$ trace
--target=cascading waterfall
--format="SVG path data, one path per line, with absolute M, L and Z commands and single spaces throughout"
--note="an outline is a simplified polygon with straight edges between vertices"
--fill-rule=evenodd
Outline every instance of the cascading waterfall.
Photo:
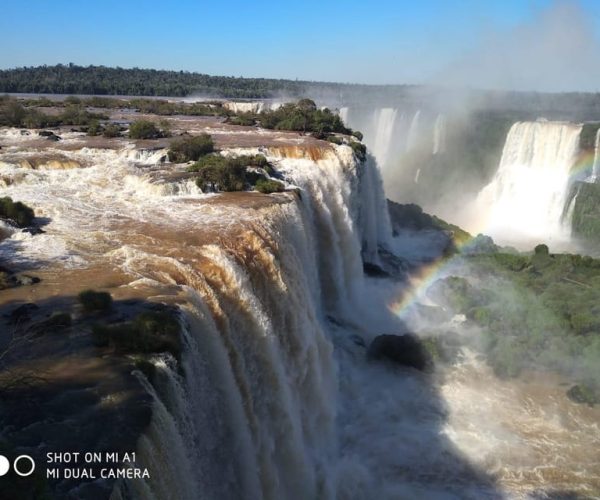
M 485 214 L 486 220 L 482 223 L 487 233 L 506 241 L 511 241 L 534 238 L 540 238 L 545 241 L 566 241 L 569 237 L 570 229 L 561 222 L 570 185 L 570 170 L 576 158 L 582 126 L 560 122 L 536 121 L 538 122 L 520 122 L 513 125 L 508 134 L 498 170 L 493 179 L 479 194 L 476 202 L 479 211 Z
M 373 154 L 384 175 L 390 174 L 390 168 L 398 157 L 413 149 L 424 142 L 429 144 L 433 142 L 434 125 L 433 121 L 426 124 L 426 138 L 422 137 L 421 111 L 403 110 L 396 108 L 377 108 L 373 110 L 363 110 L 345 107 L 340 109 L 339 113 L 344 123 L 364 134 L 364 141 Z M 440 122 L 437 126 L 439 130 L 438 139 L 438 148 L 441 153 L 444 148 L 444 119 L 438 117 Z
M 443 114 L 439 114 L 436 119 L 434 124 L 433 147 L 433 154 L 435 155 L 440 153 L 444 153 L 446 149 L 446 118 Z
M 192 491 L 202 491 L 203 498 L 336 499 L 336 478 L 337 434 L 334 426 L 337 412 L 337 382 L 331 342 L 324 331 L 324 314 L 348 316 L 348 308 L 360 307 L 359 294 L 363 286 L 361 252 L 376 255 L 378 246 L 389 244 L 389 220 L 381 215 L 385 202 L 376 165 L 371 160 L 360 166 L 348 147 L 342 146 L 315 162 L 308 159 L 270 157 L 289 180 L 302 188 L 302 200 L 273 207 L 267 219 L 241 234 L 239 244 L 199 248 L 201 263 L 198 269 L 167 257 L 121 248 L 112 255 L 127 270 L 146 280 L 164 281 L 165 274 L 185 283 L 183 378 L 176 374 L 176 364 L 156 358 L 158 378 L 150 392 L 156 400 L 157 421 L 152 426 L 163 426 L 165 432 L 150 432 L 144 439 L 142 459 L 169 446 L 163 439 L 170 439 L 175 447 L 173 462 L 185 459 L 182 469 L 194 471 L 188 485 L 177 487 L 177 498 L 194 498 Z M 145 484 L 130 487 L 135 492 L 161 499 L 177 477 L 154 477 Z M 171 440 L 174 425 L 181 437 Z M 162 456 L 165 463 L 171 462 L 170 456 Z
M 385 165 L 390 151 L 390 145 L 393 135 L 396 118 L 398 110 L 393 108 L 383 108 L 375 111 L 374 115 L 375 131 L 375 139 L 372 147 L 373 153 L 381 165 Z
M 594 154 L 594 158 L 592 172 L 589 182 L 600 182 L 600 127 L 596 132 Z
M 343 122 L 347 124 L 348 122 L 349 108 L 347 107 L 341 107 L 339 110 L 339 115 L 342 121 Z
M 22 256 L 51 265 L 56 256 L 58 273 L 68 264 L 125 272 L 128 282 L 119 288 L 179 305 L 183 348 L 179 361 L 168 355 L 155 356 L 152 376 L 134 372 L 153 400 L 153 420 L 138 442 L 137 460 L 150 470 L 150 479 L 118 483 L 113 499 L 276 499 L 395 500 L 399 498 L 501 498 L 496 485 L 480 476 L 477 469 L 490 472 L 502 488 L 520 498 L 545 494 L 547 485 L 556 486 L 554 475 L 567 471 L 570 486 L 581 480 L 581 470 L 593 477 L 598 444 L 596 423 L 578 425 L 582 413 L 569 408 L 566 423 L 553 411 L 560 393 L 544 396 L 545 407 L 519 382 L 498 380 L 478 356 L 467 356 L 438 378 L 366 359 L 365 344 L 378 333 L 404 331 L 399 319 L 386 308 L 390 297 L 398 297 L 397 282 L 364 279 L 361 257 L 376 263 L 378 249 L 389 244 L 390 231 L 379 171 L 372 157 L 358 164 L 349 147 L 274 147 L 228 152 L 247 155 L 262 151 L 299 193 L 206 195 L 179 189 L 154 189 L 160 156 L 104 150 L 72 153 L 90 168 L 43 171 L 0 165 L 0 174 L 11 179 L 2 192 L 36 207 L 36 211 L 51 220 L 43 234 L 33 237 L 14 230 L 0 245 L 0 253 L 14 251 L 15 242 Z M 564 124 L 540 124 L 540 130 L 517 130 L 506 146 L 506 170 L 519 159 L 525 170 L 547 170 L 537 165 L 547 158 L 566 157 L 578 133 Z M 588 469 L 580 468 L 579 456 L 590 456 Z M 453 319 L 444 328 L 459 328 Z M 417 323 L 407 326 L 419 334 Z
M 408 132 L 406 142 L 406 151 L 413 150 L 419 140 L 420 128 L 420 120 L 421 112 L 419 109 L 414 115 L 411 122 Z

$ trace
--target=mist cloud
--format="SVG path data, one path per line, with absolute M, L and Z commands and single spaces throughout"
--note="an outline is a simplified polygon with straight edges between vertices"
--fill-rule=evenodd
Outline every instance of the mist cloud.
M 533 20 L 508 31 L 488 33 L 478 40 L 473 50 L 443 70 L 436 78 L 436 83 L 489 89 L 553 91 L 600 91 L 600 44 L 591 21 L 577 1 L 557 1 L 547 8 L 538 12 Z

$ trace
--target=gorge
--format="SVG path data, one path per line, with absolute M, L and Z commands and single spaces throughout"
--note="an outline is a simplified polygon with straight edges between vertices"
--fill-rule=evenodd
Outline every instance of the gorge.
M 368 114 L 370 125 L 350 107 L 339 111 L 345 122 L 362 131 L 370 152 L 361 159 L 356 138 L 337 132 L 331 141 L 296 132 L 233 124 L 218 116 L 157 116 L 111 108 L 110 121 L 130 124 L 132 116 L 166 121 L 173 137 L 209 133 L 221 157 L 264 156 L 272 170 L 268 177 L 284 183 L 284 192 L 202 192 L 187 164 L 169 162 L 170 137 L 138 140 L 92 136 L 65 126 L 54 129 L 61 140 L 52 143 L 33 130 L 4 127 L 0 132 L 0 183 L 2 195 L 34 207 L 39 230 L 28 231 L 3 222 L 0 257 L 20 272 L 35 273 L 40 283 L 1 290 L 4 329 L 27 343 L 8 352 L 4 374 L 36 372 L 44 378 L 13 385 L 4 400 L 3 451 L 14 448 L 40 461 L 46 451 L 136 451 L 136 465 L 148 470 L 149 478 L 111 481 L 40 480 L 39 488 L 58 498 L 231 499 L 563 498 L 594 497 L 600 490 L 598 406 L 577 405 L 567 398 L 564 385 L 578 380 L 575 375 L 525 369 L 525 378 L 501 378 L 482 353 L 482 326 L 446 286 L 456 276 L 468 278 L 474 287 L 491 278 L 476 274 L 474 260 L 450 247 L 460 245 L 454 232 L 434 227 L 412 228 L 390 218 L 386 197 L 402 203 L 421 201 L 413 186 L 426 186 L 440 164 L 415 161 L 423 151 L 438 159 L 453 154 L 452 118 L 441 113 L 385 107 Z M 570 170 L 579 157 L 583 125 L 538 121 L 506 124 L 496 166 L 473 183 L 473 199 L 488 208 L 486 230 L 502 223 L 524 228 L 537 245 L 562 235 L 565 206 L 584 195 L 570 195 L 571 185 L 595 183 L 598 147 L 575 179 Z M 87 287 L 110 293 L 114 303 L 109 326 L 149 311 L 174 313 L 180 330 L 178 344 L 160 352 L 123 354 L 93 343 L 95 323 L 103 318 L 83 312 L 76 296 Z M 367 357 L 368 346 L 378 334 L 416 334 L 437 356 L 432 374 Z M 32 336 L 30 327 L 52 318 L 55 311 L 69 311 L 73 324 Z M 274 107 L 242 103 L 229 107 L 233 113 L 258 113 Z M 405 191 L 394 193 L 398 157 L 410 167 L 401 178 Z M 33 411 L 29 406 L 44 408 L 44 417 L 22 418 Z M 73 433 L 73 419 L 90 432 Z M 81 385 L 64 387 L 69 374 Z M 474 259 L 494 259 L 482 251 Z M 30 492 L 31 482 L 17 485 Z

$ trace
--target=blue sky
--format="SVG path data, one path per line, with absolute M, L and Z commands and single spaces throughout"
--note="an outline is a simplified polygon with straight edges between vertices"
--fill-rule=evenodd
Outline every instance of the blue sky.
M 543 89 L 563 86 L 594 89 L 599 57 L 587 62 L 582 58 L 572 81 L 555 83 L 551 73 L 574 72 L 574 63 L 568 55 L 590 44 L 597 48 L 600 30 L 600 2 L 593 0 L 568 1 L 538 0 L 499 0 L 329 1 L 200 1 L 106 0 L 102 2 L 58 0 L 29 0 L 4 3 L 0 24 L 0 67 L 63 63 L 92 64 L 196 71 L 212 74 L 253 77 L 257 76 L 365 83 L 431 83 L 443 79 L 456 84 L 492 87 L 537 85 L 538 78 Z M 554 38 L 566 38 L 568 47 L 559 51 L 567 67 L 553 68 Z M 523 83 L 519 75 L 540 58 L 548 69 Z M 532 43 L 523 32 L 535 32 L 534 40 L 545 39 L 528 58 L 521 53 Z M 503 74 L 505 69 L 513 75 L 508 83 L 483 78 L 482 72 Z M 520 60 L 516 67 L 490 70 L 489 66 L 511 64 L 517 53 Z M 570 32 L 578 39 L 573 43 Z

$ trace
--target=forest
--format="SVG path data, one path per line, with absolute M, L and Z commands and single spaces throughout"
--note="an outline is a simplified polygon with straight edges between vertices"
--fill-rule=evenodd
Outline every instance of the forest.
M 308 82 L 259 78 L 242 78 L 222 76 L 212 76 L 184 71 L 170 71 L 138 68 L 128 69 L 99 66 L 89 66 L 85 67 L 72 64 L 64 65 L 60 64 L 54 66 L 26 67 L 4 70 L 0 70 L 0 92 L 13 93 L 79 94 L 88 95 L 125 95 L 148 96 L 167 96 L 180 97 L 192 94 L 236 98 L 264 98 L 283 93 L 292 96 L 300 95 Z

